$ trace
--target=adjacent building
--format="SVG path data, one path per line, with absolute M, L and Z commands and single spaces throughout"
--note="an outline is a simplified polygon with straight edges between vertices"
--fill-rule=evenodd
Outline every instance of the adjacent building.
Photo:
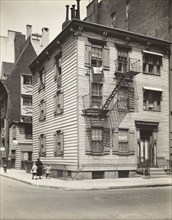
M 8 74 L 6 74 L 6 68 L 2 68 L 2 82 L 6 89 L 7 97 L 7 107 L 5 108 L 2 97 L 1 112 L 5 114 L 1 114 L 1 130 L 4 132 L 1 132 L 2 145 L 5 150 L 5 158 L 8 162 L 11 167 L 18 169 L 24 167 L 24 162 L 32 159 L 32 75 L 28 66 L 31 62 L 48 44 L 49 38 L 49 32 L 48 28 L 42 28 L 42 35 L 32 33 L 32 28 L 31 24 L 26 26 L 27 34 L 27 39 L 21 48 L 23 48 Z
M 72 21 L 66 21 L 62 31 L 41 53 L 30 65 L 33 76 L 32 80 L 33 90 L 33 160 L 39 157 L 44 164 L 51 163 L 53 176 L 79 178 L 110 178 L 134 176 L 137 170 L 143 168 L 148 164 L 151 168 L 168 166 L 169 156 L 169 58 L 170 42 L 147 36 L 105 26 L 99 24 L 82 21 L 73 17 Z

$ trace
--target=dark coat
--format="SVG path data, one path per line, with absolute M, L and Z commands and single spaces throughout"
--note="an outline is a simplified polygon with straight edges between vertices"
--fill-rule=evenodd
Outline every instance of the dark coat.
M 42 176 L 43 166 L 42 162 L 39 160 L 37 162 L 36 160 L 36 165 L 38 169 L 37 170 L 37 176 Z

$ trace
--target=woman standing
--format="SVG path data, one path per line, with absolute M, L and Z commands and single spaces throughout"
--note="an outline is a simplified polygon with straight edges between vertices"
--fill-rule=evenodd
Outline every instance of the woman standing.
M 43 165 L 39 158 L 37 158 L 36 165 L 38 169 L 37 170 L 37 177 L 38 175 L 40 180 L 41 179 L 43 167 Z

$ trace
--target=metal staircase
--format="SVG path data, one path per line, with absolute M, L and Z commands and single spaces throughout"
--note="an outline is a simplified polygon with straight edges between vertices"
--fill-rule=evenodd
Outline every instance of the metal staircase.
M 140 60 L 133 59 L 129 59 L 127 63 L 122 63 L 120 60 L 120 66 L 124 65 L 125 67 L 122 72 L 119 68 L 119 62 L 117 59 L 115 62 L 115 79 L 116 83 L 108 96 L 102 96 L 102 103 L 96 107 L 92 105 L 92 98 L 91 94 L 83 96 L 83 102 L 84 108 L 82 112 L 85 119 L 86 125 L 86 129 L 90 143 L 90 147 L 93 143 L 92 138 L 92 129 L 95 127 L 100 128 L 104 131 L 112 131 L 119 126 L 122 121 L 128 112 L 134 111 L 134 88 L 133 79 L 140 71 Z M 117 96 L 119 89 L 124 86 L 128 88 L 128 98 L 120 100 Z M 102 140 L 102 146 L 109 145 L 111 140 L 109 134 Z M 95 79 L 92 75 L 91 79 Z M 116 99 L 116 102 L 111 102 Z

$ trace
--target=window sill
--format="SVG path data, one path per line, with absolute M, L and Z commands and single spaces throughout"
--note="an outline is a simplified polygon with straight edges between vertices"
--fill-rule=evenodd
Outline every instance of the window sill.
M 45 121 L 46 118 L 42 118 L 44 119 L 39 119 L 40 123 L 42 121 Z
M 155 110 L 143 109 L 143 111 L 154 112 L 161 112 L 161 110 Z
M 56 112 L 54 112 L 54 116 L 57 116 L 63 114 L 63 111 L 62 111 L 58 113 Z
M 143 72 L 143 74 L 148 75 L 157 76 L 161 76 L 161 74 L 157 74 L 145 72 Z

